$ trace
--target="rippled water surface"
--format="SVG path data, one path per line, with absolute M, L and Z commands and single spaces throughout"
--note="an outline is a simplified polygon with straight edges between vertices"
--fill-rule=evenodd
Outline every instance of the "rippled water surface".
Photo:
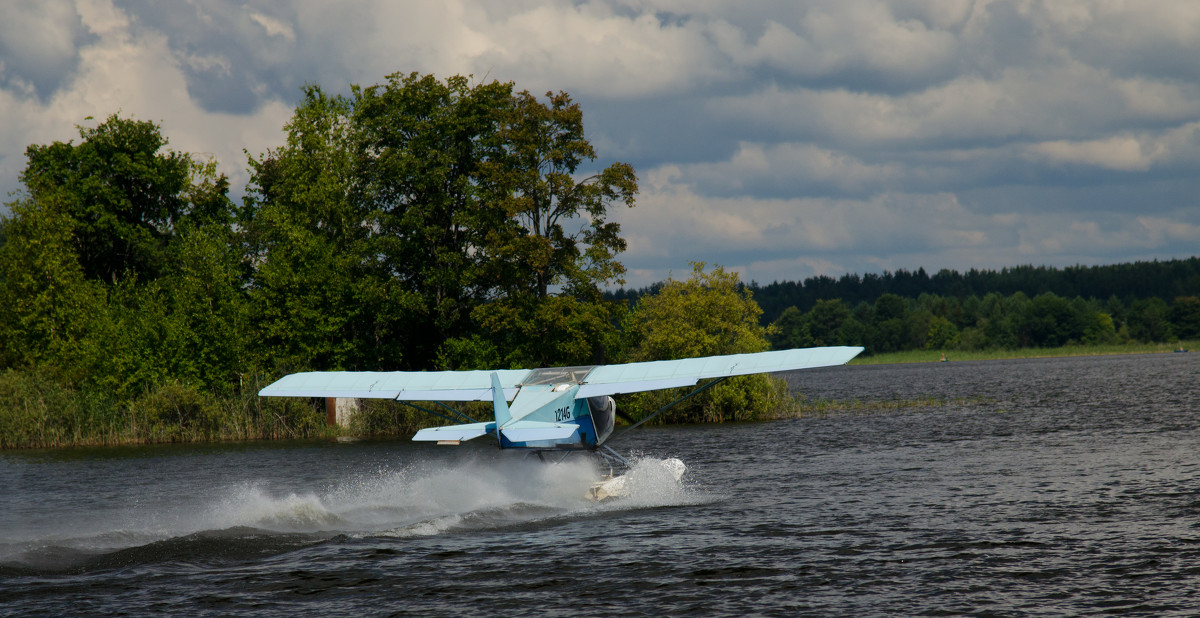
M 549 466 L 480 444 L 452 449 L 402 441 L 188 446 L 0 452 L 0 614 L 440 614 L 520 611 L 564 615 L 622 612 L 652 614 L 1068 614 L 1091 613 L 1194 614 L 1200 611 L 1200 363 L 1198 354 L 1155 355 L 840 368 L 793 373 L 788 380 L 810 398 L 877 400 L 939 398 L 947 405 L 865 415 L 752 424 L 638 429 L 612 445 L 640 457 L 627 499 L 594 505 L 582 496 L 596 472 L 583 458 Z M 654 464 L 673 455 L 690 469 L 679 484 Z

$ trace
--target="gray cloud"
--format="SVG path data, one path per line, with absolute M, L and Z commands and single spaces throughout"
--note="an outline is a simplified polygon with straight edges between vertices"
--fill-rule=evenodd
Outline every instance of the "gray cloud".
M 351 83 L 378 84 L 388 73 L 418 71 L 512 81 L 529 91 L 567 90 L 584 106 L 587 128 L 602 160 L 633 162 L 644 179 L 638 208 L 617 213 L 631 246 L 624 258 L 635 286 L 686 272 L 688 259 L 721 263 L 759 281 L 885 269 L 1000 267 L 1020 263 L 1064 265 L 1192 255 L 1200 238 L 1200 64 L 1200 6 L 1189 0 L 1124 3 L 1087 0 L 932 0 L 764 1 L 747 5 L 709 0 L 456 1 L 437 3 L 197 0 L 183 4 L 139 0 L 66 0 L 6 5 L 0 25 L 0 113 L 14 121 L 0 128 L 0 192 L 13 190 L 25 145 L 74 137 L 73 123 L 118 111 L 161 122 L 174 147 L 215 156 L 237 186 L 244 182 L 242 147 L 254 154 L 282 141 L 281 128 L 306 81 L 343 93 Z
M 0 88 L 19 95 L 33 96 L 44 101 L 57 90 L 77 68 L 79 61 L 79 48 L 93 40 L 72 7 L 66 4 L 33 0 L 19 0 L 5 4 L 0 22 Z

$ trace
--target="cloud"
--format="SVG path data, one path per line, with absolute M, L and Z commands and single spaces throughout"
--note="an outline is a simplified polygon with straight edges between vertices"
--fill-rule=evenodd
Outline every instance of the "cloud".
M 268 36 L 275 37 L 281 37 L 289 42 L 294 42 L 296 38 L 295 32 L 291 26 L 271 17 L 258 13 L 250 12 L 249 16 L 251 20 L 260 25 Z
M 1161 155 L 1161 150 L 1152 146 L 1146 147 L 1138 140 L 1128 135 L 1097 140 L 1075 141 L 1065 141 L 1061 140 L 1038 143 L 1030 147 L 1031 153 L 1054 163 L 1073 163 L 1098 166 L 1113 170 L 1128 171 L 1143 171 L 1149 168 L 1154 159 Z
M 109 3 L 98 0 L 80 3 L 75 7 L 81 23 L 91 37 L 91 43 L 81 46 L 71 75 L 44 101 L 31 99 L 9 89 L 0 90 L 0 115 L 22 120 L 0 126 L 0 174 L 10 191 L 16 188 L 14 181 L 25 164 L 23 155 L 26 144 L 78 140 L 77 124 L 94 125 L 113 113 L 160 123 L 173 149 L 218 159 L 220 171 L 230 176 L 236 187 L 245 182 L 243 147 L 257 153 L 279 142 L 283 124 L 290 115 L 291 107 L 276 101 L 261 106 L 252 116 L 208 111 L 191 96 L 180 58 L 170 50 L 166 35 L 137 28 L 130 16 Z
M 869 270 L 1110 262 L 1194 254 L 1200 183 L 1200 4 L 1187 0 L 1130 3 L 1113 0 L 849 0 L 842 2 L 675 0 L 448 0 L 444 2 L 211 0 L 173 4 L 147 0 L 10 1 L 0 26 L 0 114 L 11 120 L 0 126 L 0 193 L 15 189 L 26 145 L 76 138 L 75 124 L 117 113 L 161 122 L 173 148 L 214 156 L 239 190 L 245 183 L 243 147 L 254 155 L 278 143 L 303 83 L 316 83 L 332 93 L 381 82 L 390 73 L 474 74 L 476 80 L 510 80 L 535 93 L 564 89 L 581 103 L 601 167 L 616 159 L 633 163 L 643 178 L 639 207 L 613 215 L 625 225 L 631 281 L 651 282 L 687 269 L 687 260 L 715 261 L 759 280 Z
M 862 194 L 885 190 L 900 180 L 907 171 L 898 162 L 868 163 L 848 153 L 824 148 L 811 144 L 789 142 L 773 144 L 742 142 L 735 153 L 726 161 L 678 165 L 679 181 L 705 193 L 720 195 L 811 195 Z
M 79 58 L 79 47 L 89 42 L 90 38 L 73 6 L 65 3 L 17 0 L 6 4 L 4 18 L 0 20 L 0 87 L 19 96 L 35 97 L 43 102 L 68 79 L 77 66 Z
M 809 198 L 786 199 L 718 198 L 694 193 L 674 183 L 678 170 L 658 169 L 647 178 L 638 206 L 615 214 L 630 245 L 623 259 L 630 270 L 626 283 L 631 287 L 645 286 L 663 278 L 662 272 L 693 260 L 719 264 L 757 281 L 792 280 L 818 275 L 837 276 L 849 272 L 926 268 L 932 272 L 939 269 L 998 268 L 1022 264 L 1066 265 L 1109 262 L 1105 255 L 1121 255 L 1123 260 L 1147 259 L 1165 248 L 1187 252 L 1183 247 L 1200 241 L 1200 211 L 1180 209 L 1160 217 L 1142 215 L 1135 210 L 1090 212 L 1076 209 L 1026 208 L 1020 204 L 983 208 L 963 203 L 953 194 L 882 193 L 861 199 Z
M 1128 172 L 1147 171 L 1154 165 L 1176 163 L 1193 165 L 1200 161 L 1200 122 L 1191 122 L 1160 132 L 1143 132 L 1136 134 L 1126 134 L 1090 140 L 1058 140 L 1035 143 L 1028 148 L 1029 156 L 1054 164 L 1070 164 L 1094 166 L 1111 170 Z

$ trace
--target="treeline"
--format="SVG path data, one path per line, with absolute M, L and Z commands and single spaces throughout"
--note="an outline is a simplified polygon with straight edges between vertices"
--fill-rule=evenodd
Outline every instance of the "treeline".
M 818 300 L 813 308 L 805 312 L 795 307 L 786 308 L 772 326 L 771 343 L 778 348 L 824 345 L 863 345 L 869 354 L 911 350 L 973 350 L 1063 346 L 1072 344 L 1109 345 L 1133 341 L 1158 342 L 1200 338 L 1200 297 L 1179 296 L 1170 304 L 1155 296 L 1126 303 L 1114 295 L 1103 301 L 1076 296 L 1070 299 L 1048 292 L 1031 297 L 1020 291 L 1007 297 L 995 292 L 981 296 L 971 295 L 963 299 L 926 294 L 910 299 L 886 292 L 871 303 L 862 302 L 851 306 L 840 299 Z
M 1074 297 L 1105 299 L 1115 296 L 1127 305 L 1136 300 L 1157 297 L 1169 303 L 1176 297 L 1200 295 L 1200 256 L 1185 259 L 1060 268 L 1026 265 L 993 270 L 972 269 L 965 272 L 943 269 L 931 276 L 923 268 L 913 271 L 902 269 L 892 272 L 842 275 L 838 278 L 821 275 L 798 281 L 775 282 L 764 285 L 752 281 L 746 284 L 763 310 L 763 324 L 774 322 L 788 307 L 795 307 L 803 313 L 813 309 L 819 300 L 840 299 L 850 307 L 873 302 L 886 293 L 910 299 L 928 295 L 964 300 L 970 296 L 981 297 L 993 293 L 1006 297 L 1021 293 L 1030 298 L 1049 292 L 1068 299 Z M 631 301 L 655 291 L 655 285 L 639 289 L 622 289 L 609 293 L 610 298 Z
M 581 109 L 563 92 L 539 98 L 501 82 L 473 84 L 469 78 L 394 74 L 384 84 L 353 88 L 349 97 L 327 95 L 319 86 L 308 86 L 285 129 L 283 145 L 248 159 L 250 180 L 240 204 L 229 198 L 229 183 L 212 161 L 172 150 L 156 124 L 113 115 L 94 127 L 79 127 L 79 141 L 30 146 L 21 180 L 25 188 L 0 225 L 0 446 L 320 435 L 325 413 L 307 402 L 256 398 L 258 388 L 286 373 L 307 370 L 418 370 L 558 366 L 654 359 L 656 354 L 715 354 L 745 351 L 694 329 L 744 329 L 737 345 L 767 348 L 757 308 L 730 274 L 698 270 L 673 299 L 707 298 L 735 309 L 720 314 L 737 325 L 692 321 L 647 299 L 635 307 L 603 298 L 602 288 L 621 281 L 623 241 L 607 210 L 636 203 L 637 179 L 632 166 L 618 162 L 584 175 L 596 155 L 584 134 Z M 371 404 L 363 431 L 405 431 L 416 421 L 395 406 Z M 733 411 L 735 389 L 702 398 L 686 414 L 716 420 Z M 673 332 L 673 340 L 710 342 L 687 350 L 652 342 L 659 333 Z

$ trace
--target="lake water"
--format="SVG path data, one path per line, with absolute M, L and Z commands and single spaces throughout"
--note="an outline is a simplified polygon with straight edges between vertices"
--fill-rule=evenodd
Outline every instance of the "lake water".
M 793 373 L 787 379 L 811 398 L 882 400 L 939 397 L 947 405 L 865 415 L 762 423 L 637 429 L 612 444 L 636 457 L 629 498 L 596 505 L 582 498 L 596 471 L 583 458 L 547 466 L 481 444 L 452 448 L 400 441 L 285 443 L 0 452 L 0 615 L 195 614 L 461 615 L 467 613 L 881 615 L 946 614 L 1054 615 L 1092 613 L 1197 614 L 1200 602 L 1200 353 L 836 368 Z M 673 455 L 690 466 L 681 483 L 659 471 L 654 462 Z

